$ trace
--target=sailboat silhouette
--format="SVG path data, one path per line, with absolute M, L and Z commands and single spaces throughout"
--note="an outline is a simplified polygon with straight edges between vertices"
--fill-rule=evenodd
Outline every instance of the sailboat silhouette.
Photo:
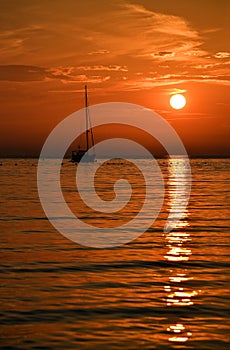
M 72 151 L 71 161 L 75 163 L 77 163 L 81 161 L 86 162 L 94 162 L 95 158 L 95 154 L 92 150 L 92 154 L 86 154 L 90 148 L 94 146 L 94 139 L 93 132 L 91 126 L 89 114 L 88 103 L 88 98 L 87 85 L 85 85 L 85 118 L 86 124 L 85 133 L 85 147 L 81 147 L 80 143 L 77 150 Z M 84 154 L 86 156 L 83 158 Z

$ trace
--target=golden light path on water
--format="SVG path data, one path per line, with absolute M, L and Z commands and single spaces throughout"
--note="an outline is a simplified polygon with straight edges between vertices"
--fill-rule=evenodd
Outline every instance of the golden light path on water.
M 183 267 L 183 263 L 187 263 L 193 253 L 189 245 L 191 243 L 192 239 L 190 235 L 186 230 L 189 225 L 188 219 L 189 213 L 187 209 L 186 209 L 183 214 L 182 218 L 177 225 L 175 230 L 166 234 L 165 237 L 165 245 L 168 250 L 164 257 L 167 261 L 172 263 L 172 269 L 170 269 L 170 275 L 168 278 L 168 284 L 163 287 L 166 294 L 165 302 L 168 307 L 175 307 L 175 314 L 178 314 L 178 307 L 187 308 L 189 314 L 189 308 L 195 303 L 194 299 L 198 294 L 198 292 L 190 287 L 186 286 L 189 281 L 193 280 L 193 277 L 188 275 L 187 267 Z M 186 196 L 187 187 L 186 172 L 184 168 L 185 164 L 182 158 L 169 160 L 169 178 L 168 182 L 169 198 L 169 206 L 170 208 L 175 201 L 176 192 L 180 187 L 180 194 L 178 202 L 174 212 L 172 218 L 176 220 L 180 213 L 180 209 L 182 206 L 183 201 Z M 167 331 L 169 335 L 168 341 L 175 343 L 186 343 L 193 334 L 186 327 L 180 320 L 168 326 Z M 177 169 L 180 169 L 180 177 L 175 178 L 175 174 Z

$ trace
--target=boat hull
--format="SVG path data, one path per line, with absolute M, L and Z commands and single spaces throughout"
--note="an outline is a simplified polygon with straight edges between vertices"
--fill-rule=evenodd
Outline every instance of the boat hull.
M 72 154 L 71 158 L 71 162 L 78 163 L 81 161 L 86 163 L 90 162 L 94 162 L 95 160 L 95 156 L 94 154 L 88 155 L 87 155 L 83 158 L 84 154 L 85 156 L 86 151 L 82 152 L 77 152 L 73 151 Z

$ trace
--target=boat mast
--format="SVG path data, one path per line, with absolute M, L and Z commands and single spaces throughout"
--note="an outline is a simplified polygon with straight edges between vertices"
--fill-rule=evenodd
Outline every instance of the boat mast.
M 88 133 L 89 133 L 88 126 L 88 100 L 87 89 L 87 85 L 85 85 L 85 101 L 86 117 L 86 148 L 87 152 L 89 148 Z

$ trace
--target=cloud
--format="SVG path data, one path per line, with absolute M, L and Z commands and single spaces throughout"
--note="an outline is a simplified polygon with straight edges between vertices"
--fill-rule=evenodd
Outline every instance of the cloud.
M 0 53 L 1 61 L 5 59 L 9 61 L 9 57 L 10 59 L 24 55 L 25 55 L 27 44 L 30 38 L 35 38 L 39 37 L 43 38 L 44 30 L 40 25 L 30 25 L 19 28 L 2 30 L 0 32 Z
M 5 81 L 25 82 L 38 81 L 43 81 L 47 79 L 66 79 L 66 76 L 62 74 L 57 74 L 53 73 L 50 69 L 44 68 L 43 67 L 20 65 L 0 65 L 0 80 Z
M 188 56 L 190 51 L 193 56 L 203 55 L 205 52 L 199 48 L 202 43 L 199 33 L 191 27 L 189 23 L 184 19 L 178 16 L 163 14 L 148 10 L 141 6 L 132 4 L 122 4 L 118 8 L 108 11 L 106 18 L 101 18 L 98 14 L 97 21 L 97 31 L 88 34 L 91 39 L 91 42 L 98 43 L 113 55 L 129 55 L 135 57 L 149 57 L 150 59 L 162 57 L 176 59 L 184 53 L 184 59 L 189 60 Z M 92 25 L 94 20 L 92 17 Z
M 89 76 L 82 74 L 78 75 L 76 75 L 71 77 L 68 81 L 63 81 L 63 83 L 70 84 L 74 84 L 78 82 L 91 83 L 100 83 L 108 81 L 111 77 L 110 76 L 94 75 L 89 75 Z
M 3 81 L 28 82 L 36 81 L 59 80 L 64 83 L 85 82 L 89 82 L 96 83 L 106 81 L 110 79 L 110 76 L 106 75 L 105 76 L 92 74 L 88 75 L 83 74 L 79 74 L 79 70 L 106 71 L 110 71 L 110 69 L 102 68 L 102 66 L 94 69 L 88 69 L 91 67 L 67 67 L 47 68 L 35 66 L 17 65 L 0 65 L 0 80 Z M 117 71 L 119 67 L 114 66 L 112 70 Z
M 146 90 L 151 89 L 155 87 L 166 86 L 164 87 L 182 84 L 189 82 L 209 83 L 210 84 L 226 85 L 229 86 L 230 84 L 230 75 L 218 75 L 190 74 L 186 74 L 180 73 L 182 74 L 167 74 L 163 75 L 157 74 L 153 77 L 146 77 L 140 76 L 139 78 L 131 79 L 125 82 L 125 90 L 136 91 L 146 89 Z M 171 93 L 182 93 L 186 91 L 186 90 L 173 87 L 167 90 Z
M 60 3 L 62 10 L 57 19 L 51 10 L 50 5 L 46 5 L 48 10 L 47 17 L 36 11 L 37 7 L 33 7 L 29 10 L 31 15 L 26 22 L 21 21 L 18 25 L 18 18 L 15 18 L 16 28 L 9 30 L 5 28 L 0 32 L 1 60 L 5 65 L 0 66 L 0 80 L 27 82 L 36 81 L 54 81 L 66 88 L 68 84 L 78 90 L 79 84 L 86 81 L 93 84 L 106 83 L 106 88 L 131 90 L 150 89 L 155 86 L 166 86 L 190 81 L 209 82 L 219 84 L 228 84 L 229 80 L 228 66 L 227 66 L 230 53 L 223 50 L 211 55 L 204 47 L 205 36 L 220 29 L 210 29 L 200 32 L 193 27 L 186 19 L 178 16 L 148 10 L 142 6 L 114 0 L 102 9 L 101 5 L 95 8 L 95 15 L 90 17 L 83 15 L 82 7 L 76 2 L 72 2 L 79 10 L 76 22 L 76 13 Z M 36 13 L 36 22 L 33 18 Z
M 140 57 L 144 59 L 181 60 L 189 61 L 191 57 L 195 58 L 207 53 L 200 49 L 202 42 L 199 32 L 193 28 L 188 21 L 181 17 L 148 10 L 142 6 L 133 4 L 121 3 L 107 5 L 106 11 L 100 11 L 100 5 L 93 16 L 91 16 L 89 26 L 89 17 L 82 15 L 80 6 L 74 5 L 79 12 L 77 22 L 74 13 L 63 7 L 58 23 L 56 18 L 50 11 L 48 17 L 35 13 L 36 18 L 40 19 L 40 24 L 32 23 L 33 13 L 31 13 L 30 23 L 23 27 L 12 30 L 3 30 L 0 36 L 0 44 L 3 39 L 5 49 L 2 58 L 8 55 L 14 58 L 18 57 L 20 64 L 27 64 L 26 59 L 38 59 L 40 65 L 46 65 L 51 60 L 51 65 L 70 64 L 79 60 L 87 65 L 97 66 L 102 55 L 107 61 L 116 58 L 126 57 L 127 64 L 131 57 Z M 37 10 L 36 6 L 30 10 Z
M 108 12 L 106 18 L 102 18 L 99 13 L 97 20 L 97 30 L 91 33 L 87 32 L 87 37 L 90 37 L 91 44 L 100 43 L 100 46 L 109 52 L 108 58 L 121 57 L 127 57 L 128 60 L 141 58 L 143 63 L 145 60 L 156 61 L 162 61 L 166 62 L 171 61 L 186 62 L 191 65 L 192 62 L 198 64 L 206 61 L 209 54 L 206 50 L 202 49 L 203 39 L 199 32 L 193 28 L 188 21 L 181 17 L 148 10 L 142 6 L 131 4 L 126 4 L 122 3 L 119 7 Z M 97 60 L 97 55 L 94 56 L 95 60 Z M 94 21 L 92 17 L 92 26 Z
M 107 50 L 103 49 L 99 49 L 91 52 L 88 52 L 88 55 L 94 55 L 92 56 L 97 55 L 103 55 L 111 53 Z
M 111 65 L 107 66 L 103 65 L 100 65 L 96 66 L 81 66 L 77 67 L 77 69 L 87 71 L 117 71 L 126 72 L 128 71 L 127 66 Z
M 218 52 L 213 56 L 218 59 L 222 59 L 229 58 L 230 57 L 230 53 L 228 52 Z
M 152 57 L 157 57 L 155 58 L 162 57 L 162 58 L 169 57 L 173 57 L 175 56 L 175 52 L 166 51 L 162 51 L 157 53 L 151 54 Z
M 183 37 L 196 39 L 198 36 L 198 32 L 190 27 L 189 23 L 184 19 L 178 16 L 170 15 L 156 12 L 145 9 L 143 6 L 131 4 L 126 4 L 125 7 L 129 12 L 137 21 L 144 19 L 146 23 L 147 30 L 151 32 L 156 32 L 165 34 L 169 34 L 173 36 L 179 36 Z
M 206 29 L 202 30 L 202 33 L 207 34 L 214 33 L 218 32 L 222 30 L 222 28 L 208 28 L 210 29 Z

